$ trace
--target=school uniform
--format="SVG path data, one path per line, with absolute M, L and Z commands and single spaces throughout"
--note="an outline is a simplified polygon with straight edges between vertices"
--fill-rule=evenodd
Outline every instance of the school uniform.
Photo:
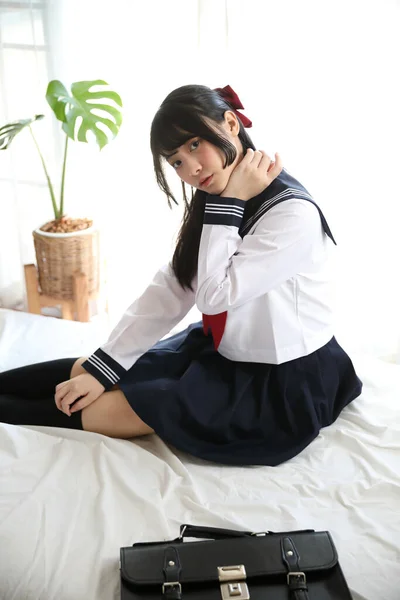
M 306 189 L 285 170 L 260 194 L 247 202 L 238 199 L 207 195 L 199 252 L 198 271 L 191 290 L 182 290 L 169 264 L 160 269 L 147 289 L 127 310 L 105 343 L 82 366 L 108 389 L 117 383 L 135 412 L 165 441 L 179 449 L 204 459 L 229 464 L 251 464 L 276 465 L 295 456 L 317 436 L 320 429 L 332 423 L 347 404 L 361 393 L 362 386 L 350 359 L 334 338 L 330 283 L 330 254 L 335 241 L 322 212 Z M 162 341 L 158 341 L 180 322 L 195 303 L 203 315 L 203 321 Z

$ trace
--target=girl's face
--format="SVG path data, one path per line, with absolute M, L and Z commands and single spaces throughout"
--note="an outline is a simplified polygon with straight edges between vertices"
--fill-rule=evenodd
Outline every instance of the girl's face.
M 227 186 L 231 174 L 233 170 L 243 157 L 243 151 L 241 143 L 238 137 L 239 129 L 239 125 L 236 117 L 232 111 L 225 112 L 225 119 L 222 125 L 225 131 L 227 139 L 234 144 L 237 150 L 237 156 L 233 163 L 224 169 L 225 160 L 225 156 L 222 150 L 207 141 L 197 137 L 192 138 L 169 155 L 167 161 L 174 169 L 182 181 L 195 188 L 205 191 L 210 194 L 217 195 L 221 194 Z

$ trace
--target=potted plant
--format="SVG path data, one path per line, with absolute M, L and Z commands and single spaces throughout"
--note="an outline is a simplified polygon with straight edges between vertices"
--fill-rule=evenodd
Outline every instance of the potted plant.
M 69 218 L 65 212 L 64 193 L 69 139 L 87 143 L 87 133 L 92 132 L 100 150 L 108 143 L 117 136 L 122 122 L 122 102 L 120 96 L 109 88 L 108 84 L 103 80 L 81 81 L 72 84 L 70 93 L 60 81 L 54 80 L 47 85 L 46 99 L 58 121 L 62 122 L 62 130 L 65 135 L 64 154 L 61 175 L 60 193 L 57 201 L 55 190 L 42 153 L 33 132 L 31 125 L 35 122 L 43 119 L 45 115 L 36 115 L 32 118 L 13 122 L 0 128 L 0 150 L 6 150 L 18 133 L 28 129 L 39 154 L 47 182 L 52 204 L 54 219 L 42 225 L 33 232 L 40 286 L 42 293 L 50 297 L 68 300 L 74 298 L 73 275 L 78 271 L 86 276 L 89 296 L 96 295 L 99 285 L 99 267 L 98 232 L 89 218 Z M 98 126 L 101 122 L 110 134 L 108 137 Z M 100 110 L 103 117 L 93 113 L 94 109 Z M 78 128 L 76 123 L 78 117 L 82 119 Z M 101 86 L 100 92 L 97 86 Z M 96 87 L 96 91 L 91 90 Z

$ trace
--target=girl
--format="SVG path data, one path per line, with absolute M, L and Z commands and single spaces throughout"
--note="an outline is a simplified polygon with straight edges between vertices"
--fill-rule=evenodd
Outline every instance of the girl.
M 265 152 L 256 150 L 245 129 L 252 124 L 238 109 L 244 108 L 230 86 L 213 90 L 199 85 L 182 86 L 168 95 L 155 115 L 151 129 L 151 147 L 157 181 L 170 202 L 175 200 L 169 188 L 163 167 L 166 161 L 182 180 L 185 212 L 172 262 L 158 271 L 148 288 L 128 309 L 104 345 L 87 358 L 57 360 L 0 373 L 0 419 L 9 423 L 81 428 L 115 437 L 130 438 L 155 432 L 166 442 L 200 458 L 227 464 L 276 465 L 298 454 L 317 436 L 320 429 L 333 423 L 345 406 L 360 394 L 362 385 L 355 372 L 351 360 L 333 337 L 331 303 L 329 293 L 328 258 L 334 239 L 323 214 L 306 189 L 283 168 L 278 154 L 273 162 Z M 204 316 L 202 322 L 191 325 L 187 330 L 159 342 L 186 315 L 195 303 Z M 185 183 L 197 189 L 189 202 L 186 196 Z

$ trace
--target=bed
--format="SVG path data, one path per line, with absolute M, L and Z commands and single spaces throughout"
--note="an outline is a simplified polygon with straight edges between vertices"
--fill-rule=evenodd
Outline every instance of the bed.
M 135 542 L 175 538 L 181 522 L 259 531 L 302 529 L 330 530 L 338 550 L 341 564 L 355 600 L 399 600 L 400 593 L 400 366 L 362 355 L 352 355 L 358 373 L 364 383 L 364 393 L 298 457 L 278 467 L 229 467 L 203 462 L 167 446 L 155 435 L 135 440 L 117 440 L 93 433 L 35 426 L 21 427 L 0 423 L 0 600 L 115 600 L 119 598 L 119 548 Z M 106 336 L 107 324 L 69 322 L 53 318 L 0 309 L 0 371 L 33 362 L 59 357 L 85 355 L 97 348 Z

